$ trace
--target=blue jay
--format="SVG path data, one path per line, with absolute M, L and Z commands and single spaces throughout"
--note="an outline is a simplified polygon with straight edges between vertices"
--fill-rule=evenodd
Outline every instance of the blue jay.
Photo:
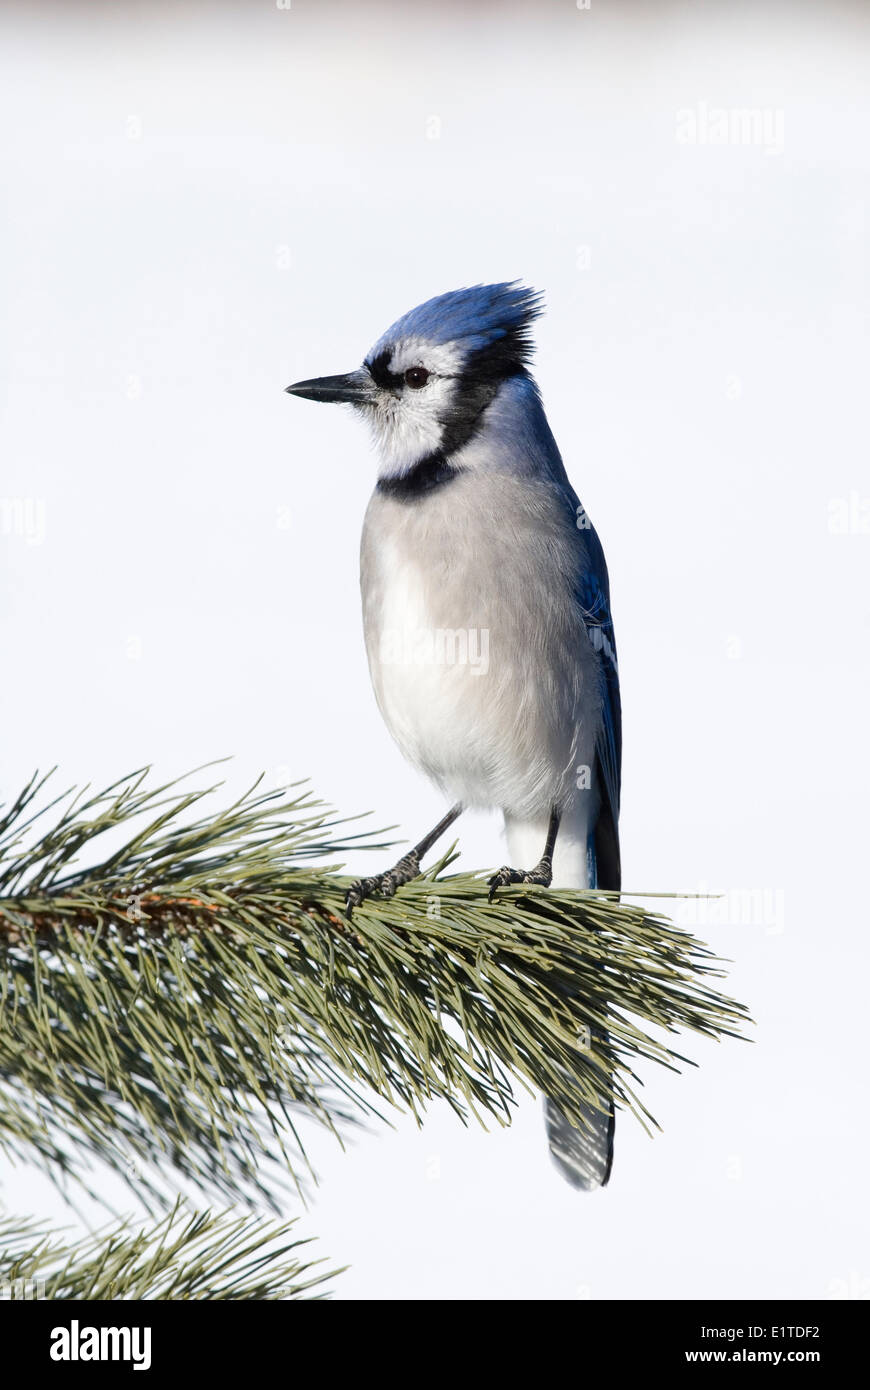
M 375 893 L 389 896 L 420 872 L 420 860 L 467 806 L 502 810 L 511 863 L 532 868 L 502 867 L 489 881 L 490 899 L 507 884 L 620 889 L 618 825 L 621 763 L 620 697 L 607 571 L 600 542 L 571 486 L 529 368 L 532 323 L 542 310 L 540 295 L 515 281 L 443 293 L 405 314 L 381 337 L 356 372 L 295 383 L 286 390 L 305 399 L 353 404 L 372 428 L 381 467 L 365 518 L 361 546 L 361 588 L 368 663 L 379 709 L 400 750 L 455 803 L 438 825 L 389 871 L 356 881 L 348 893 L 348 912 Z M 564 1178 L 587 1191 L 606 1184 L 612 1163 L 614 1115 L 606 1032 L 593 1030 L 587 1054 L 600 1086 L 599 1106 L 583 1104 L 584 1125 L 574 1127 L 554 1103 L 545 1101 L 550 1151 Z

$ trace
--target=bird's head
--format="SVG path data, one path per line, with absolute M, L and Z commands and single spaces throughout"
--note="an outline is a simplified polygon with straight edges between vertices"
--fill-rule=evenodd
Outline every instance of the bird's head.
M 530 325 L 541 311 L 540 295 L 516 282 L 467 288 L 443 294 L 406 313 L 376 342 L 359 369 L 348 374 L 299 382 L 287 388 L 290 393 L 314 400 L 352 404 L 367 416 L 381 456 L 381 478 L 400 479 L 422 462 L 437 457 L 448 459 L 466 444 L 479 429 L 484 412 L 506 380 L 526 373 L 531 349 Z

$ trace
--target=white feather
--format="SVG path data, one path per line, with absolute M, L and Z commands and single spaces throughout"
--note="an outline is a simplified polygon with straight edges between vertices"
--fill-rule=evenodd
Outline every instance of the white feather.
M 531 479 L 512 479 L 507 490 L 511 508 L 505 509 L 505 479 L 469 471 L 417 507 L 376 491 L 369 505 L 363 531 L 361 566 L 366 644 L 374 689 L 385 721 L 405 756 L 441 786 L 450 798 L 470 806 L 500 807 L 509 815 L 530 819 L 546 818 L 554 801 L 568 814 L 593 796 L 588 777 L 600 713 L 596 659 L 572 591 L 576 569 L 576 534 L 571 513 L 559 504 L 552 490 Z M 432 641 L 440 633 L 465 634 L 468 661 L 417 660 L 418 641 Z M 486 664 L 472 665 L 471 654 L 481 656 L 486 643 Z M 533 863 L 544 846 L 542 836 Z
M 364 408 L 381 460 L 381 477 L 403 477 L 417 462 L 438 450 L 442 440 L 445 422 L 456 394 L 456 378 L 461 369 L 463 354 L 456 345 L 432 345 L 415 338 L 406 338 L 396 344 L 388 363 L 389 372 L 401 374 L 411 367 L 422 366 L 431 374 L 426 385 L 418 389 L 407 388 L 398 393 L 382 390 L 373 404 Z

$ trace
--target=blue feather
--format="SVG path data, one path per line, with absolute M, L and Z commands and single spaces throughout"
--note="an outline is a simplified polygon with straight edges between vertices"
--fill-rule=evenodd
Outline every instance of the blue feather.
M 386 351 L 403 338 L 416 337 L 434 344 L 459 342 L 471 353 L 494 345 L 507 337 L 511 338 L 522 358 L 528 357 L 533 349 L 528 329 L 543 310 L 542 295 L 517 281 L 486 285 L 480 285 L 444 293 L 425 302 L 400 317 L 381 338 L 372 350 L 372 358 Z
M 576 593 L 590 642 L 600 656 L 599 675 L 601 690 L 601 719 L 596 744 L 596 753 L 602 784 L 598 821 L 609 814 L 612 823 L 615 843 L 616 865 L 608 865 L 603 875 L 595 853 L 594 875 L 589 885 L 613 889 L 620 886 L 618 882 L 606 881 L 618 876 L 618 844 L 617 829 L 620 803 L 622 739 L 619 676 L 613 622 L 610 609 L 608 576 L 602 548 L 596 532 L 591 526 L 584 532 L 588 542 L 587 563 L 578 577 Z

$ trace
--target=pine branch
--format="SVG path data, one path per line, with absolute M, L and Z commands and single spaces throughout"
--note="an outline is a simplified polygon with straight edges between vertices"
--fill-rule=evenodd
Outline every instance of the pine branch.
M 482 877 L 443 874 L 450 857 L 389 901 L 367 902 L 349 924 L 342 909 L 349 880 L 309 861 L 341 852 L 364 837 L 333 838 L 339 823 L 306 794 L 250 792 L 218 816 L 188 817 L 206 792 L 146 791 L 141 772 L 98 795 L 62 806 L 54 826 L 28 843 L 23 832 L 41 783 L 32 782 L 0 824 L 0 1131 L 0 1143 L 18 1153 L 35 1151 L 48 1168 L 83 1180 L 84 1159 L 98 1156 L 125 1176 L 129 1162 L 167 1160 L 197 1186 L 236 1197 L 272 1191 L 263 1169 L 274 1155 L 298 1179 L 306 1159 L 293 1120 L 303 1110 L 335 1130 L 371 1112 L 370 1092 L 419 1116 L 432 1099 L 445 1098 L 460 1116 L 509 1122 L 515 1082 L 551 1095 L 579 1122 L 581 1100 L 596 1104 L 603 1075 L 613 1072 L 617 1103 L 652 1121 L 637 1095 L 635 1067 L 642 1058 L 675 1068 L 684 1058 L 648 1030 L 740 1036 L 748 1013 L 712 987 L 721 965 L 706 947 L 657 913 L 597 892 L 507 891 L 490 907 Z M 77 866 L 104 830 L 128 829 L 127 838 L 99 863 Z
M 178 1204 L 161 1220 L 134 1232 L 127 1221 L 71 1242 L 37 1222 L 0 1218 L 0 1296 L 14 1299 L 95 1300 L 270 1300 L 329 1296 L 321 1287 L 341 1270 L 318 1270 L 324 1260 L 304 1260 L 299 1253 L 310 1240 L 290 1239 L 295 1221 L 277 1224 L 226 1213 L 187 1212 Z

